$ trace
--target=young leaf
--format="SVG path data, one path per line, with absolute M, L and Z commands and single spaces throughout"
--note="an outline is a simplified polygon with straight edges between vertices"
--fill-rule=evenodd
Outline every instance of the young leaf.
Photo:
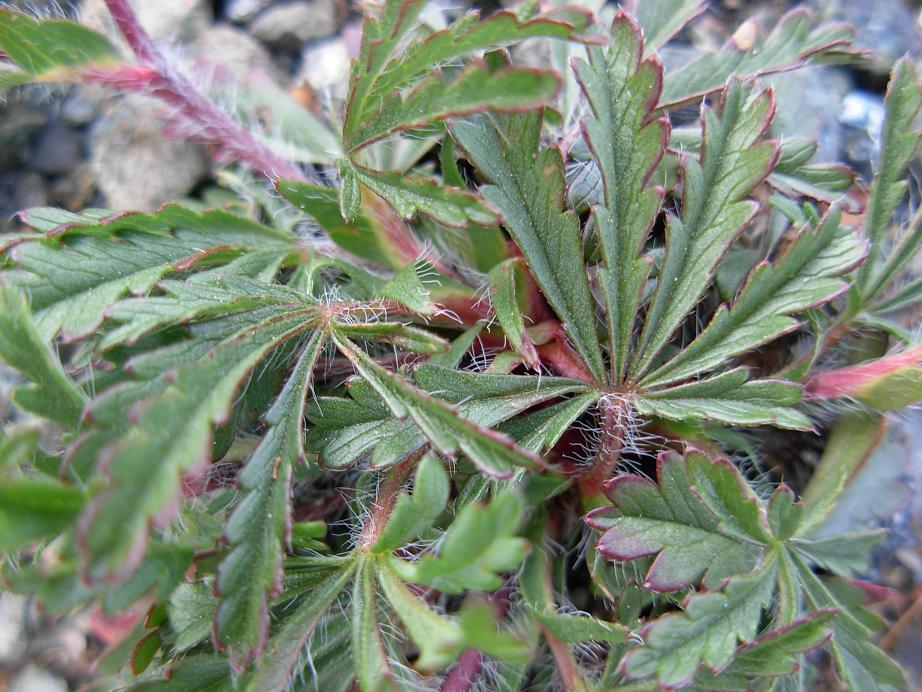
M 502 213 L 505 226 L 516 242 L 541 289 L 560 318 L 568 335 L 590 371 L 599 382 L 604 381 L 601 352 L 596 331 L 596 314 L 583 261 L 578 220 L 573 212 L 563 210 L 565 192 L 562 156 L 556 147 L 540 149 L 541 113 L 480 117 L 452 125 L 452 134 L 470 159 L 491 183 L 482 189 L 483 197 Z
M 634 326 L 650 264 L 640 254 L 662 203 L 662 191 L 647 185 L 663 154 L 669 135 L 668 122 L 653 118 L 662 85 L 662 65 L 655 59 L 642 60 L 643 42 L 639 28 L 627 14 L 619 13 L 612 24 L 610 44 L 606 49 L 588 48 L 588 62 L 579 62 L 576 70 L 594 116 L 585 122 L 586 135 L 601 172 L 604 189 L 604 205 L 594 210 L 604 264 L 598 278 L 607 304 L 613 382 L 620 382 L 626 371 Z
M 440 461 L 430 455 L 426 455 L 418 465 L 412 495 L 400 494 L 389 519 L 372 548 L 375 552 L 389 552 L 401 547 L 418 536 L 423 531 L 429 528 L 444 510 L 448 499 L 450 489 L 449 478 Z
M 812 18 L 804 9 L 795 9 L 784 15 L 768 36 L 748 46 L 739 46 L 732 40 L 720 51 L 702 56 L 687 63 L 679 69 L 668 74 L 665 80 L 661 102 L 662 107 L 671 107 L 719 89 L 731 75 L 740 80 L 761 75 L 789 70 L 799 67 L 812 57 L 846 45 L 851 41 L 852 31 L 843 24 L 824 24 L 812 30 Z
M 389 663 L 377 617 L 376 578 L 376 564 L 372 558 L 367 557 L 360 562 L 354 583 L 352 597 L 353 617 L 352 651 L 354 666 L 362 692 L 380 692 L 397 689 Z
M 268 597 L 278 595 L 281 588 L 284 542 L 291 529 L 289 492 L 293 466 L 304 457 L 302 444 L 304 406 L 314 367 L 323 347 L 324 333 L 318 329 L 309 337 L 285 386 L 264 419 L 271 426 L 237 480 L 244 496 L 229 518 L 225 530 L 225 538 L 232 548 L 218 569 L 215 589 L 221 600 L 215 619 L 215 638 L 227 648 L 231 663 L 238 671 L 243 669 L 263 651 L 268 633 Z
M 454 661 L 464 646 L 464 634 L 461 628 L 456 622 L 436 613 L 421 599 L 410 591 L 386 561 L 381 561 L 377 573 L 378 580 L 387 599 L 400 619 L 404 624 L 411 639 L 421 649 L 419 658 L 414 665 L 422 671 L 429 671 L 442 669 Z
M 33 384 L 18 387 L 13 394 L 13 401 L 22 408 L 54 421 L 68 429 L 76 429 L 85 404 L 85 397 L 66 373 L 57 357 L 39 335 L 23 295 L 14 289 L 0 285 L 0 357 L 8 365 L 25 375 Z
M 700 582 L 714 590 L 726 577 L 751 569 L 759 558 L 760 544 L 765 545 L 769 539 L 753 493 L 736 469 L 727 461 L 714 462 L 698 453 L 688 453 L 685 457 L 663 453 L 657 461 L 657 484 L 637 475 L 617 476 L 607 490 L 619 513 L 612 518 L 610 507 L 604 507 L 589 514 L 586 520 L 593 527 L 605 530 L 598 543 L 598 550 L 607 557 L 621 561 L 652 555 L 657 555 L 644 578 L 644 588 L 659 592 L 677 591 Z M 737 508 L 739 513 L 714 509 Z M 702 493 L 707 493 L 711 503 L 705 502 Z
M 408 562 L 392 556 L 389 563 L 404 581 L 428 585 L 448 593 L 461 593 L 465 590 L 489 591 L 498 588 L 502 583 L 499 573 L 516 569 L 527 554 L 529 546 L 526 540 L 515 536 L 524 511 L 524 503 L 521 497 L 511 492 L 505 492 L 495 497 L 488 505 L 468 504 L 460 512 L 439 545 L 439 555 L 427 554 L 415 562 Z
M 670 217 L 667 229 L 667 250 L 631 369 L 632 378 L 637 378 L 646 371 L 684 318 L 695 305 L 708 285 L 718 262 L 759 207 L 744 199 L 751 189 L 764 180 L 775 161 L 777 150 L 773 143 L 756 144 L 769 125 L 774 111 L 774 99 L 770 91 L 755 93 L 737 81 L 731 81 L 723 91 L 719 116 L 708 107 L 703 112 L 704 143 L 700 161 L 688 158 L 685 163 L 682 215 Z

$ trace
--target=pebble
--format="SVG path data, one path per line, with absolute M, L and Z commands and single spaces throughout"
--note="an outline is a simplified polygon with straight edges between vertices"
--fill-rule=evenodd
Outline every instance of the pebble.
M 301 65 L 295 78 L 296 83 L 302 80 L 306 81 L 321 98 L 328 95 L 339 100 L 344 100 L 347 93 L 349 72 L 351 60 L 346 42 L 343 38 L 338 37 L 317 42 L 307 47 L 302 53 Z
M 295 2 L 272 6 L 257 16 L 247 25 L 253 36 L 274 48 L 297 48 L 310 40 L 329 37 L 336 32 L 338 25 L 338 10 L 333 0 L 312 0 Z

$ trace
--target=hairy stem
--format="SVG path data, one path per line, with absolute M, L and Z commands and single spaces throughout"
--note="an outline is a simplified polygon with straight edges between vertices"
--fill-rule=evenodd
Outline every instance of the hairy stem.
M 592 466 L 579 477 L 578 482 L 584 499 L 588 500 L 603 493 L 605 481 L 613 475 L 620 461 L 628 430 L 627 424 L 630 414 L 630 403 L 628 397 L 612 395 L 604 398 L 600 403 L 601 435 L 597 456 Z
M 284 178 L 305 181 L 305 177 L 300 169 L 277 155 L 261 142 L 241 123 L 217 106 L 174 68 L 152 41 L 137 19 L 127 0 L 105 0 L 109 12 L 140 63 L 138 67 L 122 68 L 111 71 L 99 71 L 91 76 L 92 81 L 154 96 L 177 110 L 170 121 L 184 138 L 199 141 L 211 146 L 215 157 L 220 161 L 237 161 L 247 165 L 273 180 Z
M 389 469 L 379 486 L 377 493 L 361 532 L 357 546 L 358 552 L 366 552 L 374 545 L 387 523 L 393 509 L 402 486 L 410 470 L 427 451 L 425 447 L 410 455 Z

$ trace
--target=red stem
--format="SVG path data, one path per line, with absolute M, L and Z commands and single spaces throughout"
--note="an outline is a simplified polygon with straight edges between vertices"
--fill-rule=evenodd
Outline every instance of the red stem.
M 397 464 L 390 468 L 378 489 L 377 496 L 370 510 L 369 515 L 362 528 L 357 547 L 360 552 L 370 549 L 376 542 L 387 522 L 394 507 L 402 485 L 409 471 L 415 464 L 428 450 L 424 447 L 419 451 L 413 453 Z
M 188 138 L 214 146 L 216 158 L 222 161 L 233 160 L 243 162 L 271 179 L 287 178 L 302 181 L 307 180 L 299 168 L 281 158 L 260 142 L 241 123 L 219 108 L 203 94 L 185 77 L 174 69 L 164 55 L 159 51 L 143 28 L 126 0 L 105 0 L 110 14 L 140 63 L 140 67 L 120 68 L 114 71 L 100 70 L 89 76 L 92 81 L 150 94 L 177 108 L 178 112 L 174 119 Z

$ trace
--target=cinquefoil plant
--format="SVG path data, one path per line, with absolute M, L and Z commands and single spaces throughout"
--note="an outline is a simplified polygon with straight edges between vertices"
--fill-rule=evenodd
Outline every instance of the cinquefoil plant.
M 881 413 L 922 399 L 919 350 L 894 315 L 922 299 L 920 280 L 901 286 L 901 272 L 922 241 L 918 216 L 892 234 L 904 204 L 906 169 L 919 140 L 912 127 L 922 92 L 909 62 L 898 63 L 889 88 L 880 162 L 863 217 L 850 196 L 854 178 L 845 167 L 812 164 L 813 143 L 769 136 L 776 100 L 757 77 L 845 53 L 850 32 L 793 10 L 762 38 L 704 55 L 665 75 L 657 51 L 704 9 L 702 0 L 647 0 L 604 20 L 575 7 L 540 13 L 531 2 L 483 19 L 468 13 L 438 31 L 421 22 L 422 0 L 368 4 L 347 98 L 335 126 L 306 112 L 264 80 L 239 86 L 238 112 L 222 111 L 151 44 L 123 0 L 106 1 L 136 60 L 127 63 L 103 37 L 75 24 L 2 11 L 3 86 L 74 80 L 145 93 L 163 102 L 171 132 L 207 142 L 222 161 L 236 161 L 271 179 L 280 200 L 244 174 L 227 172 L 222 179 L 259 203 L 244 209 L 170 205 L 153 214 L 33 209 L 21 214 L 26 230 L 1 240 L 0 355 L 28 381 L 14 393 L 16 404 L 48 423 L 5 429 L 0 446 L 0 537 L 6 583 L 58 614 L 98 603 L 105 612 L 146 614 L 100 667 L 97 689 L 497 689 L 800 689 L 810 681 L 807 651 L 825 647 L 844 686 L 861 691 L 901 686 L 902 672 L 870 639 L 878 623 L 850 578 L 865 572 L 878 531 L 830 535 L 822 527 L 840 492 L 881 437 Z M 818 425 L 831 433 L 827 450 L 798 501 L 791 489 L 739 467 L 752 445 L 741 426 L 809 431 Z M 526 40 L 544 47 L 555 70 L 516 67 L 506 49 Z M 672 112 L 691 101 L 702 103 L 699 122 L 674 128 Z M 804 404 L 804 400 L 848 399 L 848 410 Z

